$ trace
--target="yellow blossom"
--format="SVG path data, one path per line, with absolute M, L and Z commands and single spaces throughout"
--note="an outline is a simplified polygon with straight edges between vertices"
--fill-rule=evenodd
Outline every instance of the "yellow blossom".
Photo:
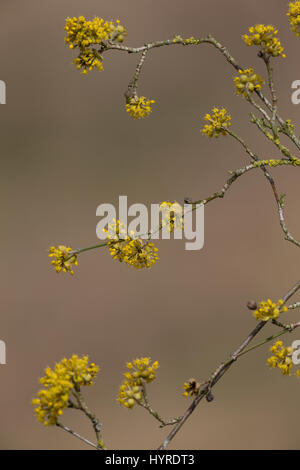
M 124 257 L 123 261 L 128 264 L 138 269 L 147 268 L 151 267 L 159 259 L 156 253 L 158 250 L 153 243 L 137 238 L 138 239 L 133 239 L 124 246 L 123 251 Z
M 100 71 L 103 69 L 102 58 L 100 54 L 94 49 L 86 49 L 82 51 L 81 51 L 77 58 L 75 58 L 73 62 L 77 67 L 80 71 L 81 69 L 83 74 L 87 74 L 87 73 L 95 68 Z
M 72 255 L 73 251 L 71 247 L 68 247 L 64 245 L 59 245 L 58 247 L 52 246 L 49 249 L 49 257 L 55 257 L 55 259 L 51 261 L 51 264 L 54 265 L 56 272 L 58 273 L 62 271 L 65 272 L 69 272 L 72 276 L 74 273 L 72 266 L 73 265 L 77 266 L 78 264 L 76 254 Z
M 179 43 L 183 41 L 183 38 L 179 35 L 175 35 L 172 41 L 174 43 Z
M 143 394 L 143 384 L 152 382 L 156 377 L 156 370 L 158 369 L 159 365 L 158 361 L 151 363 L 151 358 L 147 357 L 137 358 L 131 362 L 126 363 L 127 370 L 124 374 L 125 378 L 123 382 L 120 387 L 119 392 L 118 400 L 120 404 L 128 408 L 132 408 L 136 402 L 142 401 Z
M 287 14 L 291 27 L 292 30 L 299 38 L 300 34 L 300 1 L 296 1 L 294 2 L 290 2 L 289 5 L 289 10 Z
M 249 27 L 249 31 L 250 35 L 243 35 L 243 39 L 245 43 L 249 46 L 256 45 L 260 46 L 262 53 L 275 57 L 280 56 L 285 57 L 287 56 L 283 53 L 284 49 L 281 44 L 277 37 L 278 31 L 271 25 L 267 25 L 259 24 L 255 26 Z
M 267 321 L 271 319 L 275 319 L 283 312 L 285 312 L 289 309 L 285 306 L 283 306 L 284 302 L 280 299 L 277 303 L 272 302 L 269 298 L 267 301 L 262 301 L 260 302 L 260 306 L 255 312 L 254 310 L 254 315 L 257 320 L 260 320 Z
M 173 202 L 165 201 L 160 203 L 159 207 L 162 214 L 162 226 L 164 227 L 166 226 L 170 232 L 172 232 L 177 229 L 181 229 L 184 228 L 184 222 L 183 207 L 176 201 Z
M 56 425 L 58 417 L 62 415 L 63 409 L 69 407 L 69 400 L 72 389 L 79 390 L 81 386 L 93 385 L 93 381 L 100 368 L 93 363 L 89 363 L 88 356 L 79 357 L 75 355 L 68 359 L 64 358 L 60 362 L 56 364 L 53 371 L 49 366 L 45 370 L 45 376 L 40 379 L 40 383 L 45 387 L 38 391 L 37 398 L 32 400 L 32 404 L 37 406 L 35 409 L 37 419 L 45 425 Z
M 135 96 L 137 97 L 132 97 L 127 100 L 126 106 L 126 110 L 133 119 L 138 119 L 147 117 L 151 112 L 151 105 L 156 102 L 154 100 L 150 100 L 143 96 L 139 97 Z
M 119 20 L 114 21 L 105 21 L 101 18 L 95 17 L 92 21 L 86 20 L 84 16 L 78 16 L 80 17 L 67 18 L 65 26 L 66 34 L 65 41 L 69 46 L 70 49 L 74 49 L 78 47 L 80 50 L 78 57 L 74 59 L 74 63 L 85 75 L 91 70 L 96 69 L 100 71 L 103 69 L 102 61 L 102 57 L 93 45 L 100 45 L 104 47 L 107 41 L 112 41 L 120 43 L 123 42 L 124 38 L 127 34 L 126 29 L 121 25 Z
M 212 114 L 206 114 L 204 118 L 209 124 L 205 124 L 203 130 L 202 128 L 202 133 L 207 135 L 208 137 L 212 138 L 213 136 L 217 138 L 221 135 L 226 135 L 228 127 L 231 125 L 231 116 L 227 112 L 226 108 L 220 108 L 214 107 L 212 110 Z
M 129 237 L 125 225 L 118 220 L 113 219 L 113 223 L 108 225 L 108 228 L 103 231 L 107 233 L 107 245 L 113 259 L 118 260 L 136 268 L 136 269 L 147 268 L 151 267 L 159 259 L 157 255 L 158 250 L 155 245 L 147 240 L 143 240 L 140 238 L 133 238 L 133 233 Z
M 268 358 L 267 362 L 270 368 L 274 368 L 278 367 L 281 371 L 283 375 L 290 375 L 291 370 L 293 363 L 291 357 L 294 351 L 292 347 L 283 347 L 282 341 L 278 341 L 270 348 L 270 352 L 274 355 Z
M 122 42 L 127 33 L 125 28 L 121 25 L 119 20 L 113 21 L 106 21 L 102 18 L 96 17 L 91 21 L 87 20 L 84 16 L 78 16 L 80 17 L 67 18 L 65 25 L 66 34 L 65 41 L 72 49 L 78 47 L 83 50 L 93 44 L 100 44 L 106 41 L 113 41 Z
M 199 393 L 200 388 L 200 384 L 196 382 L 196 381 L 193 377 L 186 382 L 184 384 L 184 391 L 183 395 L 186 397 L 191 396 L 197 396 Z
M 263 82 L 262 78 L 257 74 L 256 74 L 252 68 L 241 70 L 240 68 L 239 73 L 240 75 L 234 78 L 236 89 L 236 93 L 242 95 L 246 98 L 248 98 L 248 94 L 253 92 L 255 90 L 260 90 L 262 86 Z

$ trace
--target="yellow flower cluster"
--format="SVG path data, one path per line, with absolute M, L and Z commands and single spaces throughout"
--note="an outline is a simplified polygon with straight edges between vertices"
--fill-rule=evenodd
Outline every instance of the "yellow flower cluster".
M 295 36 L 300 36 L 300 1 L 296 1 L 294 2 L 290 2 L 289 5 L 289 11 L 287 14 L 291 27 L 292 31 L 297 35 Z
M 124 373 L 125 379 L 120 387 L 118 399 L 119 403 L 127 408 L 132 408 L 136 402 L 140 402 L 142 399 L 142 388 L 143 382 L 148 383 L 152 382 L 156 377 L 156 370 L 158 369 L 159 365 L 158 361 L 156 361 L 151 364 L 151 358 L 147 357 L 143 358 L 138 358 L 131 362 L 127 363 L 127 367 L 128 371 Z
M 262 86 L 263 82 L 262 78 L 257 74 L 256 74 L 252 68 L 241 70 L 240 68 L 239 73 L 240 75 L 234 78 L 236 89 L 236 93 L 242 95 L 246 98 L 248 98 L 248 94 L 253 92 L 255 90 L 260 90 Z
M 69 45 L 70 49 L 79 48 L 80 50 L 79 56 L 74 60 L 74 64 L 85 74 L 90 70 L 97 68 L 100 72 L 103 68 L 102 61 L 102 57 L 95 48 L 89 48 L 93 45 L 106 43 L 104 41 L 115 41 L 121 43 L 127 34 L 126 29 L 121 25 L 119 19 L 115 22 L 111 21 L 104 21 L 102 18 L 96 17 L 91 21 L 86 20 L 84 16 L 78 16 L 80 17 L 67 18 L 66 20 L 65 29 L 67 33 L 64 41 Z
M 231 117 L 225 108 L 220 109 L 216 107 L 212 109 L 212 115 L 206 114 L 204 118 L 209 124 L 206 124 L 202 130 L 202 133 L 207 135 L 208 137 L 212 138 L 213 136 L 217 138 L 221 135 L 226 135 L 228 127 L 231 125 Z
M 276 319 L 280 314 L 280 313 L 288 311 L 288 308 L 285 306 L 283 306 L 284 303 L 282 299 L 278 300 L 277 304 L 273 302 L 269 299 L 266 301 L 262 301 L 260 302 L 260 306 L 255 312 L 254 310 L 254 315 L 257 320 L 260 320 L 267 321 L 271 319 Z
M 199 393 L 200 388 L 200 384 L 196 382 L 196 381 L 193 377 L 186 382 L 184 384 L 184 391 L 183 396 L 187 397 L 190 396 L 197 396 Z
M 126 110 L 133 119 L 139 119 L 147 117 L 151 112 L 151 105 L 156 102 L 154 100 L 150 100 L 143 96 L 139 97 L 135 96 L 137 97 L 132 97 L 127 100 L 126 106 Z
M 164 201 L 159 206 L 160 210 L 162 214 L 162 226 L 164 227 L 166 226 L 171 233 L 176 229 L 184 229 L 184 222 L 183 207 L 176 201 L 172 202 Z
M 281 371 L 283 375 L 290 375 L 291 370 L 293 363 L 291 357 L 294 351 L 292 347 L 283 347 L 282 341 L 278 341 L 270 348 L 270 352 L 274 355 L 267 359 L 268 367 L 274 368 L 278 367 Z M 297 375 L 299 375 L 299 371 L 297 371 Z
M 181 43 L 183 40 L 183 38 L 179 35 L 175 35 L 172 41 L 174 43 Z
M 104 70 L 103 69 L 102 58 L 100 54 L 93 48 L 94 49 L 85 49 L 81 51 L 77 58 L 75 58 L 73 62 L 77 67 L 80 71 L 81 69 L 83 74 L 86 74 L 94 68 L 100 71 Z
M 77 266 L 78 264 L 76 255 L 72 255 L 72 251 L 73 251 L 71 247 L 67 247 L 63 245 L 59 245 L 58 247 L 52 246 L 49 249 L 49 257 L 55 257 L 55 260 L 52 260 L 51 263 L 55 268 L 56 272 L 58 273 L 62 271 L 66 273 L 69 272 L 72 276 L 74 273 L 72 266 L 73 265 Z
M 68 407 L 70 393 L 73 388 L 79 389 L 81 386 L 92 385 L 94 378 L 100 369 L 93 363 L 89 364 L 88 356 L 79 357 L 74 355 L 69 359 L 64 358 L 56 364 L 53 371 L 49 366 L 45 371 L 45 376 L 40 379 L 40 383 L 45 387 L 38 392 L 37 397 L 32 400 L 32 404 L 37 406 L 35 409 L 37 419 L 45 425 L 55 425 L 59 416 L 61 416 L 64 408 Z
M 287 56 L 283 53 L 284 49 L 281 44 L 277 37 L 278 31 L 271 25 L 267 25 L 259 24 L 255 26 L 249 27 L 249 31 L 250 35 L 243 35 L 243 39 L 245 43 L 249 46 L 256 45 L 261 46 L 261 51 L 266 54 L 275 57 L 280 56 L 285 57 Z
M 113 259 L 118 260 L 136 268 L 136 269 L 147 268 L 151 267 L 159 259 L 156 253 L 158 250 L 153 243 L 137 238 L 133 238 L 127 234 L 126 227 L 117 220 L 113 219 L 113 223 L 108 225 L 108 229 L 103 229 L 107 234 L 107 244 L 111 255 Z

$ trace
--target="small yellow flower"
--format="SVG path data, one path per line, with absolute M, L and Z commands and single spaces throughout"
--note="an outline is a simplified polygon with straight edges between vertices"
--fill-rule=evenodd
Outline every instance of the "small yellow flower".
M 183 41 L 183 38 L 179 35 L 175 35 L 172 41 L 174 43 L 179 43 Z
M 150 100 L 143 96 L 139 97 L 133 97 L 128 99 L 126 105 L 126 110 L 133 119 L 139 119 L 147 117 L 151 112 L 151 105 L 156 102 L 154 100 Z
M 275 355 L 268 358 L 267 362 L 270 368 L 274 368 L 278 367 L 283 375 L 290 375 L 293 364 L 291 357 L 294 351 L 292 347 L 283 347 L 282 341 L 278 341 L 270 348 L 270 352 Z M 297 370 L 296 374 L 299 372 Z
M 171 233 L 176 229 L 184 229 L 184 220 L 183 207 L 176 201 L 173 202 L 165 201 L 160 203 L 159 207 L 162 214 L 162 226 L 164 227 L 166 226 Z
M 260 306 L 255 312 L 254 310 L 254 315 L 257 320 L 260 320 L 267 321 L 271 319 L 276 319 L 280 314 L 280 313 L 288 311 L 288 307 L 282 305 L 285 303 L 281 299 L 276 303 L 272 302 L 269 298 L 267 301 L 262 301 L 260 302 Z
M 51 261 L 51 264 L 54 265 L 56 272 L 58 273 L 62 271 L 66 273 L 69 272 L 72 276 L 74 273 L 72 266 L 73 265 L 77 266 L 78 264 L 76 255 L 72 255 L 73 251 L 71 247 L 68 247 L 64 245 L 59 245 L 58 247 L 52 246 L 49 249 L 49 257 L 55 257 L 55 259 Z
M 292 30 L 299 38 L 300 34 L 300 1 L 296 1 L 294 2 L 290 2 L 289 5 L 289 10 L 287 14 L 291 27 Z
M 217 138 L 221 135 L 226 135 L 228 127 L 231 125 L 231 116 L 227 112 L 226 108 L 220 108 L 214 107 L 212 110 L 212 115 L 206 114 L 204 118 L 209 124 L 204 125 L 204 128 L 202 129 L 202 133 L 207 135 L 208 137 L 212 138 L 213 136 Z
M 81 51 L 77 58 L 75 58 L 73 62 L 80 71 L 81 69 L 83 74 L 87 74 L 89 72 L 87 71 L 91 71 L 95 68 L 100 71 L 103 69 L 102 58 L 102 56 L 95 50 L 97 49 L 83 49 L 85 50 Z
M 284 58 L 287 56 L 283 53 L 284 49 L 277 37 L 278 31 L 271 25 L 267 25 L 259 24 L 255 26 L 249 27 L 249 31 L 250 35 L 243 35 L 243 40 L 248 46 L 257 45 L 261 47 L 261 51 L 267 55 L 275 57 L 280 56 Z
M 108 228 L 103 230 L 107 233 L 107 245 L 113 259 L 118 260 L 136 268 L 136 269 L 149 268 L 159 260 L 157 254 L 158 250 L 155 245 L 147 240 L 143 240 L 139 238 L 134 238 L 128 235 L 125 225 L 118 220 L 113 219 L 113 223 L 108 225 Z
M 244 70 L 238 70 L 240 75 L 234 78 L 236 89 L 236 93 L 242 95 L 246 98 L 248 98 L 248 94 L 256 90 L 260 90 L 262 86 L 263 82 L 262 78 L 258 74 L 254 73 L 253 69 L 249 68 Z
M 129 265 L 133 266 L 137 269 L 148 268 L 155 264 L 159 258 L 157 255 L 158 250 L 152 242 L 147 241 L 137 238 L 138 239 L 133 239 L 124 246 L 123 251 L 124 256 L 123 261 Z
M 125 379 L 121 385 L 119 391 L 118 399 L 119 403 L 127 408 L 131 408 L 137 403 L 141 401 L 143 397 L 143 383 L 149 383 L 153 381 L 156 377 L 156 370 L 158 369 L 159 365 L 158 361 L 151 363 L 151 358 L 147 357 L 142 358 L 137 358 L 133 361 L 126 364 L 128 371 L 124 373 Z
M 200 384 L 196 382 L 196 381 L 193 377 L 186 382 L 184 384 L 184 391 L 183 396 L 187 397 L 190 396 L 197 396 L 199 393 L 200 388 Z
M 69 407 L 69 398 L 71 392 L 75 387 L 77 391 L 81 386 L 93 385 L 93 381 L 100 368 L 93 363 L 89 363 L 88 356 L 79 357 L 74 355 L 68 359 L 64 358 L 60 362 L 56 364 L 53 371 L 49 366 L 45 370 L 45 376 L 40 379 L 40 383 L 45 387 L 38 392 L 37 397 L 32 400 L 32 404 L 36 406 L 35 411 L 37 419 L 46 426 L 56 424 L 59 416 L 63 414 L 63 409 Z

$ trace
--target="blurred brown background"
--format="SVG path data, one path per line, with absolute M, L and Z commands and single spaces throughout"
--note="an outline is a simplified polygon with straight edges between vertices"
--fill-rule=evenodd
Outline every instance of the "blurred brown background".
M 299 249 L 284 241 L 270 188 L 260 171 L 249 174 L 237 181 L 224 200 L 215 201 L 205 208 L 205 248 L 197 252 L 186 252 L 182 241 L 158 241 L 160 262 L 148 271 L 138 271 L 113 261 L 105 249 L 82 254 L 74 277 L 54 272 L 47 257 L 48 246 L 63 243 L 79 248 L 96 243 L 96 207 L 103 202 L 117 203 L 119 194 L 127 194 L 130 202 L 156 203 L 165 200 L 205 197 L 221 187 L 227 176 L 227 170 L 243 166 L 248 159 L 237 144 L 228 138 L 209 140 L 200 134 L 203 115 L 215 105 L 227 106 L 232 115 L 232 129 L 248 140 L 252 148 L 266 158 L 278 155 L 248 121 L 249 107 L 233 90 L 234 71 L 211 46 L 161 48 L 149 53 L 140 82 L 139 93 L 156 100 L 151 117 L 137 122 L 130 119 L 124 109 L 123 93 L 134 72 L 138 56 L 113 51 L 104 55 L 104 71 L 82 76 L 71 63 L 75 55 L 64 44 L 64 21 L 67 16 L 101 16 L 107 20 L 119 18 L 128 30 L 127 44 L 136 46 L 152 40 L 171 38 L 174 34 L 204 36 L 209 32 L 228 47 L 239 62 L 264 73 L 263 65 L 257 57 L 255 48 L 247 48 L 240 37 L 254 23 L 276 24 L 288 58 L 274 60 L 276 82 L 282 115 L 299 124 L 299 107 L 291 103 L 291 82 L 299 78 L 299 41 L 290 30 L 286 15 L 287 1 L 254 0 L 250 2 L 198 0 L 64 1 L 13 0 L 0 3 L 0 32 L 1 79 L 7 83 L 7 104 L 0 107 L 1 131 L 1 317 L 0 338 L 7 344 L 7 365 L 0 367 L 0 448 L 5 449 L 80 449 L 86 447 L 73 437 L 55 428 L 45 428 L 35 420 L 31 400 L 39 388 L 38 380 L 46 366 L 74 353 L 88 354 L 102 369 L 95 386 L 84 391 L 87 401 L 101 419 L 105 441 L 111 449 L 157 448 L 170 429 L 159 430 L 156 422 L 141 409 L 125 410 L 115 402 L 126 361 L 138 356 L 149 355 L 161 365 L 157 380 L 148 389 L 153 407 L 166 417 L 181 415 L 190 401 L 182 397 L 182 383 L 192 375 L 203 381 L 233 350 L 256 323 L 245 306 L 248 299 L 280 298 L 299 277 Z M 267 345 L 239 361 L 214 389 L 215 401 L 210 404 L 203 402 L 173 442 L 171 448 L 182 449 L 299 448 L 299 384 L 295 378 L 282 377 L 279 371 L 269 371 L 265 364 L 269 353 Z M 300 237 L 299 204 L 299 169 L 282 168 L 273 170 L 281 193 L 287 192 L 286 217 L 291 231 Z M 87 437 L 94 439 L 89 422 L 75 412 L 67 411 L 63 421 Z M 296 332 L 286 340 L 299 339 L 300 333 Z M 300 318 L 295 311 L 289 319 Z

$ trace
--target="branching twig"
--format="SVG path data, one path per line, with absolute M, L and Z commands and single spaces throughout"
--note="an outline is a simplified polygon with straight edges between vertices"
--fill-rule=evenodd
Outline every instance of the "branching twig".
M 79 439 L 88 445 L 98 450 L 99 450 L 98 446 L 93 443 L 87 439 L 83 437 L 68 427 L 59 422 L 57 422 L 56 425 L 58 427 L 69 433 L 75 437 Z
M 97 440 L 97 448 L 103 450 L 107 449 L 102 439 L 101 432 L 101 425 L 98 419 L 94 413 L 89 410 L 87 406 L 79 389 L 76 390 L 74 389 L 71 391 L 76 399 L 78 405 L 77 408 L 79 409 L 88 417 L 92 424 Z
M 205 385 L 199 392 L 198 396 L 193 401 L 184 414 L 181 420 L 177 423 L 158 449 L 162 450 L 166 449 L 183 425 L 188 419 L 200 402 L 210 391 L 212 387 L 216 384 L 243 352 L 246 353 L 246 348 L 248 345 L 268 322 L 264 321 L 260 321 L 257 325 L 234 352 L 227 361 L 221 364 L 215 371 Z M 286 302 L 300 289 L 300 280 L 283 296 L 283 301 Z M 300 322 L 294 324 L 293 329 L 300 326 Z M 285 328 L 283 332 L 288 332 Z M 260 344 L 265 344 L 265 341 Z

